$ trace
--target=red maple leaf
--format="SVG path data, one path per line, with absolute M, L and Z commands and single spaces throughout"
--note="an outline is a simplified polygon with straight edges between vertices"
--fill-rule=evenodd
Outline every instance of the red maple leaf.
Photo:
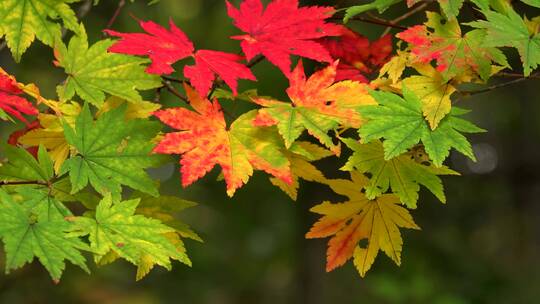
M 377 40 L 370 42 L 368 38 L 350 30 L 345 27 L 341 27 L 339 37 L 324 38 L 319 41 L 323 44 L 329 52 L 333 59 L 341 59 L 337 68 L 336 81 L 347 80 L 354 80 L 365 83 L 369 82 L 367 76 L 377 70 L 388 61 L 393 49 L 390 35 L 386 35 Z
M 149 34 L 139 33 L 121 33 L 109 30 L 104 31 L 109 35 L 122 38 L 109 48 L 110 52 L 133 55 L 148 56 L 152 62 L 146 71 L 152 74 L 170 74 L 175 70 L 170 66 L 178 61 L 188 57 L 193 57 L 196 65 L 184 67 L 184 76 L 189 79 L 191 83 L 201 95 L 206 96 L 210 90 L 217 74 L 231 89 L 233 94 L 237 94 L 237 79 L 257 80 L 249 68 L 240 62 L 244 58 L 234 54 L 209 50 L 199 50 L 195 52 L 193 44 L 185 34 L 170 20 L 170 31 L 151 21 L 139 21 L 140 27 Z
M 38 111 L 36 107 L 30 102 L 24 98 L 20 96 L 23 92 L 14 77 L 8 75 L 5 71 L 0 68 L 0 109 L 4 112 L 26 123 L 28 122 L 21 114 L 32 115 L 37 115 Z
M 289 76 L 291 63 L 290 55 L 296 55 L 322 62 L 333 62 L 329 53 L 316 39 L 339 35 L 339 26 L 325 21 L 334 13 L 334 9 L 330 7 L 320 7 L 316 6 L 298 7 L 298 0 L 274 0 L 264 9 L 260 0 L 245 0 L 240 5 L 239 10 L 227 1 L 228 15 L 234 19 L 234 25 L 247 34 L 231 37 L 241 41 L 241 47 L 248 60 L 259 54 L 264 55 L 270 62 L 278 67 L 285 75 Z

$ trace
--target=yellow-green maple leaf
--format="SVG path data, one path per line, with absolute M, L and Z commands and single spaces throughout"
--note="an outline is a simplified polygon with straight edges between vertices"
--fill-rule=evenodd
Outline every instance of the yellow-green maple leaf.
M 335 203 L 325 202 L 312 208 L 311 211 L 322 215 L 306 235 L 307 238 L 320 238 L 331 237 L 328 243 L 326 271 L 330 271 L 342 265 L 353 256 L 355 265 L 362 278 L 371 267 L 380 249 L 399 266 L 401 262 L 401 254 L 403 242 L 399 228 L 420 229 L 415 223 L 407 209 L 401 207 L 397 196 L 389 194 L 383 195 L 373 200 L 368 199 L 361 191 L 367 183 L 367 179 L 362 173 L 352 171 L 350 180 L 337 179 L 327 181 L 328 185 L 337 193 L 349 197 L 348 201 L 341 203 Z M 364 248 L 358 243 L 363 240 L 367 240 L 367 244 Z
M 2 0 L 0 3 L 0 37 L 5 35 L 7 44 L 11 51 L 16 61 L 19 62 L 23 54 L 36 38 L 41 41 L 46 45 L 53 46 L 55 39 L 61 35 L 61 25 L 55 21 L 62 20 L 64 27 L 73 31 L 79 34 L 79 28 L 77 18 L 74 12 L 68 5 L 82 0 Z

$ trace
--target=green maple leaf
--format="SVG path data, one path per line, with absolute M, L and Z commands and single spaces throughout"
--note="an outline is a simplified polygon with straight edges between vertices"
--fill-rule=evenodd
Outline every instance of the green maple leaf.
M 95 256 L 95 261 L 98 262 L 112 251 L 116 255 L 136 265 L 143 263 L 150 256 L 153 263 L 171 269 L 171 259 L 183 261 L 187 264 L 189 260 L 184 252 L 178 248 L 174 240 L 168 237 L 167 233 L 175 233 L 174 229 L 165 225 L 159 220 L 135 214 L 139 200 L 113 201 L 112 196 L 108 193 L 97 206 L 94 217 L 78 217 L 73 219 L 74 227 L 73 232 L 82 236 L 87 235 L 90 242 L 90 247 Z
M 540 33 L 530 33 L 524 21 L 514 10 L 510 9 L 504 14 L 482 10 L 488 21 L 481 20 L 469 23 L 467 24 L 475 27 L 487 30 L 487 38 L 485 41 L 486 46 L 499 47 L 511 47 L 516 48 L 519 53 L 523 66 L 525 76 L 529 76 L 532 70 L 536 69 L 540 64 Z
M 438 167 L 417 162 L 412 155 L 406 154 L 395 157 L 389 160 L 385 160 L 383 146 L 381 142 L 377 140 L 366 144 L 362 144 L 355 140 L 351 139 L 342 139 L 345 144 L 354 151 L 352 155 L 342 169 L 350 171 L 357 170 L 363 173 L 369 173 L 371 177 L 365 187 L 367 198 L 373 199 L 385 193 L 391 188 L 393 193 L 399 197 L 402 202 L 410 208 L 416 208 L 419 195 L 420 185 L 426 186 L 441 202 L 446 202 L 442 181 L 437 175 L 458 175 L 458 173 L 444 166 Z
M 5 152 L 8 162 L 0 166 L 0 180 L 9 181 L 30 181 L 46 183 L 53 178 L 54 174 L 52 160 L 44 148 L 40 145 L 38 152 L 38 160 L 35 159 L 27 150 L 9 145 L 4 145 L 3 148 Z
M 422 101 L 403 85 L 403 98 L 395 94 L 381 91 L 371 91 L 372 96 L 380 103 L 376 106 L 365 106 L 360 109 L 361 114 L 368 120 L 359 130 L 362 142 L 366 143 L 374 139 L 384 138 L 384 159 L 388 160 L 401 154 L 421 141 L 428 155 L 436 166 L 440 166 L 449 154 L 450 149 L 453 148 L 472 159 L 476 160 L 470 144 L 460 132 L 469 133 L 476 133 L 486 131 L 459 117 L 467 111 L 454 107 L 448 115 L 442 119 L 435 130 L 431 130 L 422 113 Z
M 401 1 L 397 0 L 376 0 L 372 2 L 367 4 L 354 6 L 347 8 L 343 21 L 346 23 L 353 17 L 364 12 L 375 9 L 380 13 L 382 13 L 391 6 Z
M 179 213 L 187 209 L 197 206 L 197 203 L 176 197 L 163 195 L 158 197 L 154 197 L 141 193 L 134 193 L 132 197 L 141 199 L 137 208 L 136 213 L 159 220 L 170 227 L 174 228 L 179 235 L 184 238 L 189 238 L 201 242 L 203 241 L 198 234 L 191 229 L 188 225 L 174 217 L 174 214 Z
M 125 120 L 126 105 L 124 105 L 103 114 L 95 121 L 87 104 L 85 104 L 75 123 L 75 129 L 71 128 L 68 124 L 64 124 L 64 132 L 67 142 L 77 150 L 77 154 L 69 159 L 63 164 L 61 174 L 69 172 L 72 189 L 71 193 L 75 193 L 84 188 L 89 183 L 99 192 L 103 194 L 109 192 L 120 193 L 122 184 L 133 188 L 157 196 L 158 194 L 153 182 L 145 171 L 146 168 L 158 165 L 163 160 L 163 156 L 151 155 L 153 147 L 151 140 L 157 133 L 161 127 L 158 123 L 139 119 Z
M 55 281 L 59 280 L 65 267 L 65 261 L 67 260 L 88 272 L 85 259 L 78 250 L 88 250 L 87 246 L 79 239 L 68 234 L 71 224 L 62 218 L 53 217 L 49 220 L 42 210 L 30 209 L 27 203 L 22 205 L 14 201 L 10 195 L 0 189 L 0 236 L 3 241 L 6 254 L 6 272 L 20 267 L 30 262 L 36 257 L 47 270 Z
M 463 6 L 464 0 L 438 0 L 440 6 L 445 15 L 448 19 L 455 19 L 458 15 L 461 8 Z
M 70 100 L 76 93 L 84 100 L 98 106 L 102 105 L 106 97 L 105 93 L 116 96 L 131 102 L 143 101 L 138 91 L 160 87 L 161 83 L 159 76 L 147 74 L 143 65 L 149 61 L 137 57 L 111 53 L 106 50 L 114 43 L 111 39 L 102 40 L 89 47 L 85 30 L 81 25 L 80 35 L 72 37 L 67 48 L 63 43 L 57 43 L 55 50 L 56 64 L 64 69 L 68 76 L 64 83 L 56 88 L 61 100 Z
M 80 0 L 2 0 L 0 3 L 0 37 L 5 35 L 7 44 L 11 51 L 15 60 L 19 62 L 23 54 L 36 38 L 41 41 L 46 45 L 53 46 L 55 39 L 61 35 L 61 25 L 55 21 L 62 20 L 64 27 L 78 33 L 79 29 L 77 18 L 74 12 L 67 4 L 82 1 Z

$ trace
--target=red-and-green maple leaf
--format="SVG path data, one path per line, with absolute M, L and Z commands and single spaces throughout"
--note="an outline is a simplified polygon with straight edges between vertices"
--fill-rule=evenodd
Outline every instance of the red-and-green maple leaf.
M 256 128 L 251 124 L 257 112 L 252 111 L 243 115 L 227 127 L 221 108 L 217 100 L 211 101 L 202 97 L 190 87 L 186 85 L 185 89 L 191 105 L 195 111 L 184 108 L 174 108 L 158 111 L 155 114 L 161 121 L 171 127 L 181 131 L 166 134 L 154 151 L 158 153 L 182 155 L 180 160 L 182 180 L 182 185 L 187 186 L 205 175 L 217 164 L 221 166 L 228 193 L 231 197 L 236 190 L 245 184 L 255 169 L 262 170 L 290 184 L 292 180 L 288 159 L 282 152 L 282 145 L 276 131 L 269 128 Z
M 266 108 L 259 109 L 257 117 L 254 121 L 255 126 L 269 126 L 276 125 L 285 142 L 287 148 L 306 130 L 334 152 L 339 154 L 339 146 L 335 145 L 332 139 L 327 133 L 338 126 L 359 127 L 362 121 L 358 109 L 362 105 L 376 104 L 375 100 L 368 94 L 367 85 L 354 81 L 348 81 L 335 82 L 338 61 L 306 78 L 301 60 L 289 78 L 290 84 L 287 93 L 292 103 L 263 98 L 253 98 L 254 102 Z
M 329 52 L 333 59 L 340 60 L 339 64 L 337 68 L 336 81 L 347 80 L 353 80 L 366 83 L 370 81 L 366 76 L 377 70 L 388 61 L 393 49 L 391 35 L 386 35 L 377 40 L 370 42 L 368 38 L 357 33 L 345 27 L 341 27 L 341 34 L 337 37 L 323 38 L 320 41 Z
M 28 121 L 23 116 L 23 114 L 28 115 L 38 115 L 38 110 L 31 102 L 20 96 L 24 93 L 21 87 L 15 79 L 0 68 L 0 119 L 8 119 L 7 114 L 12 116 L 26 123 Z
M 170 31 L 151 21 L 139 21 L 140 27 L 149 34 L 141 33 L 122 33 L 106 30 L 109 35 L 122 38 L 109 48 L 109 52 L 143 56 L 148 56 L 152 62 L 146 71 L 153 74 L 171 74 L 174 70 L 171 65 L 178 61 L 188 57 L 194 57 L 195 65 L 184 67 L 184 76 L 189 79 L 200 94 L 206 96 L 210 90 L 217 75 L 227 84 L 236 96 L 238 79 L 257 80 L 249 68 L 240 62 L 245 58 L 241 56 L 224 52 L 209 50 L 201 50 L 195 51 L 193 44 L 185 34 L 170 20 Z
M 463 35 L 459 24 L 456 19 L 450 20 L 444 20 L 439 14 L 432 12 L 427 12 L 428 21 L 423 25 L 416 25 L 398 34 L 397 37 L 409 43 L 411 47 L 411 51 L 414 56 L 413 61 L 420 63 L 429 63 L 432 61 L 436 61 L 438 71 L 442 74 L 445 79 L 448 79 L 471 72 L 478 74 L 484 80 L 489 78 L 491 71 L 491 64 L 494 62 L 502 66 L 507 66 L 506 58 L 500 50 L 492 47 L 486 47 L 484 42 L 486 36 L 486 32 L 482 30 L 476 30 L 470 31 Z
M 339 35 L 339 25 L 325 22 L 334 12 L 333 7 L 322 7 L 316 6 L 298 7 L 298 0 L 274 0 L 264 9 L 260 0 L 245 0 L 240 5 L 239 10 L 227 1 L 228 15 L 234 19 L 234 25 L 247 34 L 231 37 L 241 41 L 241 48 L 249 61 L 258 54 L 264 55 L 270 62 L 278 67 L 285 75 L 289 76 L 291 63 L 290 55 L 296 55 L 322 62 L 333 62 L 329 52 L 315 39 Z

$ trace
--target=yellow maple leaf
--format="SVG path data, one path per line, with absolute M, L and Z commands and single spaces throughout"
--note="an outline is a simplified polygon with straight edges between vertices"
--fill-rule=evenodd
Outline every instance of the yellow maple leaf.
M 359 172 L 351 172 L 351 180 L 335 179 L 326 182 L 336 193 L 349 197 L 348 201 L 341 203 L 335 203 L 325 202 L 312 208 L 312 212 L 324 215 L 313 226 L 306 235 L 307 238 L 318 238 L 331 237 L 328 243 L 326 271 L 330 271 L 342 265 L 354 256 L 354 263 L 362 277 L 369 270 L 380 250 L 386 253 L 396 264 L 400 265 L 402 247 L 403 243 L 399 228 L 421 229 L 414 222 L 408 210 L 401 206 L 399 200 L 395 195 L 385 194 L 373 200 L 368 199 L 361 190 L 366 186 L 367 178 Z M 360 246 L 359 241 L 367 240 L 367 246 Z
M 291 148 L 285 155 L 289 159 L 292 176 L 292 183 L 289 184 L 278 178 L 272 177 L 269 178 L 272 184 L 278 187 L 288 195 L 292 199 L 296 201 L 298 193 L 299 183 L 299 179 L 314 182 L 324 182 L 326 179 L 322 172 L 310 162 L 318 160 L 333 155 L 332 152 L 317 145 L 307 142 L 295 142 Z
M 415 93 L 415 95 L 419 97 L 422 102 L 422 110 L 424 115 L 429 123 L 431 129 L 435 129 L 439 123 L 451 110 L 451 101 L 450 96 L 457 90 L 450 81 L 444 79 L 441 73 L 438 72 L 433 66 L 425 64 L 427 65 L 415 66 L 416 70 L 422 75 L 411 76 L 403 80 L 403 84 L 411 91 Z

